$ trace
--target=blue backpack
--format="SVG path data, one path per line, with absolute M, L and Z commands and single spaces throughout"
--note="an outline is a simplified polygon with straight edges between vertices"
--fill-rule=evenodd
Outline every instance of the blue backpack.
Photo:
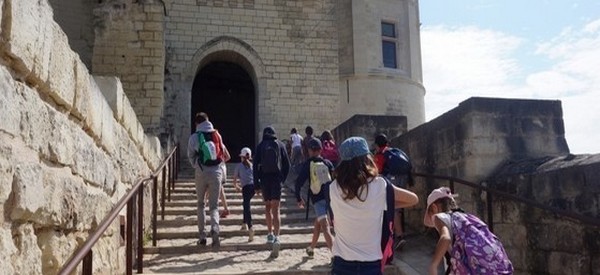
M 390 148 L 383 152 L 385 160 L 384 168 L 381 174 L 384 175 L 391 175 L 396 177 L 400 177 L 404 176 L 407 177 L 408 184 L 412 185 L 413 181 L 412 176 L 412 164 L 409 158 L 405 152 L 397 148 Z

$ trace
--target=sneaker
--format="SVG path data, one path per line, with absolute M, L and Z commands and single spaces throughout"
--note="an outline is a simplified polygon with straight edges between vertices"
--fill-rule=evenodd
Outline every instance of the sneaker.
M 249 233 L 248 242 L 252 242 L 254 238 L 254 231 L 251 227 L 248 231 Z
M 206 246 L 207 242 L 206 238 L 204 238 L 199 240 L 198 239 L 197 244 L 199 246 Z
M 402 250 L 402 249 L 406 243 L 406 240 L 403 239 L 403 237 L 396 237 L 394 241 L 394 250 Z
M 211 243 L 212 248 L 218 248 L 220 247 L 220 243 L 219 234 L 215 232 L 211 232 L 212 244 Z
M 274 243 L 273 241 L 272 249 L 270 257 L 273 258 L 277 258 L 279 256 L 280 244 L 279 240 L 276 238 L 274 238 Z
M 225 218 L 229 215 L 229 211 L 227 210 L 224 210 L 222 213 L 221 211 L 220 218 Z
M 307 247 L 305 251 L 306 251 L 306 253 L 310 259 L 314 258 L 314 249 L 311 247 Z
M 267 243 L 270 244 L 274 243 L 275 239 L 274 235 L 270 233 L 267 236 Z
M 241 231 L 245 231 L 248 230 L 247 224 L 242 224 L 240 229 Z

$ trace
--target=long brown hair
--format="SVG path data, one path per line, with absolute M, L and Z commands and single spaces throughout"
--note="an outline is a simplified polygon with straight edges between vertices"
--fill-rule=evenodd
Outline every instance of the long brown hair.
M 368 194 L 368 183 L 374 179 L 378 174 L 375 164 L 370 154 L 356 157 L 350 160 L 342 161 L 336 169 L 335 168 L 336 179 L 344 194 L 344 200 L 351 200 L 355 198 L 361 201 L 365 201 Z

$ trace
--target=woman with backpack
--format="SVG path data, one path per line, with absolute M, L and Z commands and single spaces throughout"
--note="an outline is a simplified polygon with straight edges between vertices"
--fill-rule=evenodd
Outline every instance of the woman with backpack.
M 341 161 L 335 172 L 336 178 L 329 187 L 329 197 L 335 229 L 335 234 L 332 251 L 334 256 L 332 268 L 332 274 L 382 274 L 383 264 L 387 261 L 382 250 L 382 238 L 384 214 L 388 200 L 393 194 L 393 203 L 396 208 L 413 206 L 418 203 L 417 195 L 407 190 L 399 188 L 387 183 L 385 179 L 379 176 L 365 139 L 360 137 L 350 137 L 340 144 L 339 150 Z M 394 193 L 388 195 L 387 190 Z
M 440 236 L 429 269 L 429 275 L 438 274 L 437 269 L 444 256 L 448 265 L 447 274 L 513 274 L 513 267 L 502 245 L 498 239 L 481 220 L 472 214 L 464 213 L 457 205 L 455 199 L 456 195 L 451 193 L 450 189 L 446 187 L 441 187 L 432 191 L 427 200 L 427 206 L 424 218 L 424 226 L 436 228 Z

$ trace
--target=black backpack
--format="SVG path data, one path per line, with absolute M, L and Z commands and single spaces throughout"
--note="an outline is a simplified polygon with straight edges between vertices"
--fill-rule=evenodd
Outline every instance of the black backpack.
M 276 140 L 270 140 L 264 142 L 261 153 L 260 171 L 265 174 L 276 174 L 281 172 L 280 147 Z

